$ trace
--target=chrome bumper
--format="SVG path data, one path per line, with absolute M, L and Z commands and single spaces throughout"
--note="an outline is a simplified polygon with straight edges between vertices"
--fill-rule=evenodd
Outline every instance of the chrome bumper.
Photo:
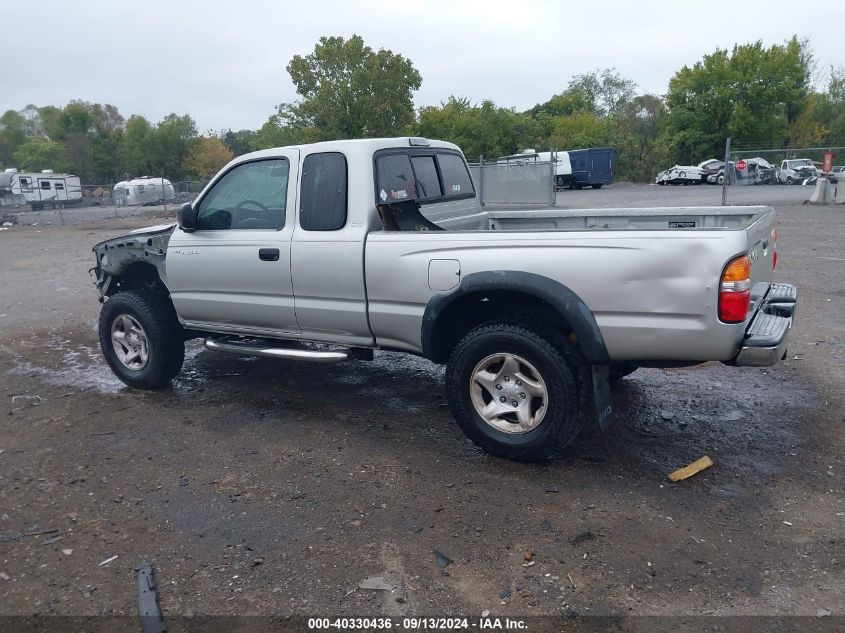
M 739 366 L 771 366 L 785 358 L 787 351 L 787 337 L 792 326 L 797 304 L 797 291 L 794 286 L 786 284 L 773 284 L 762 304 L 749 325 L 739 353 L 731 364 Z

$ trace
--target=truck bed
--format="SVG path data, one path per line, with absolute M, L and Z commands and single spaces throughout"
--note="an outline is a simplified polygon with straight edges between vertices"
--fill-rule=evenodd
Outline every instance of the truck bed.
M 444 230 L 375 231 L 368 234 L 365 253 L 370 325 L 380 345 L 416 351 L 420 348 L 416 328 L 432 295 L 450 291 L 464 276 L 483 271 L 530 271 L 560 282 L 582 299 L 596 318 L 613 361 L 727 360 L 735 354 L 758 302 L 764 297 L 773 278 L 773 249 L 769 248 L 775 215 L 771 207 L 697 207 L 693 208 L 480 210 L 453 204 L 432 211 L 423 206 L 421 213 Z M 751 268 L 752 308 L 745 323 L 729 324 L 718 321 L 719 281 L 725 264 L 737 255 L 753 251 L 760 255 Z M 451 271 L 451 276 L 431 277 L 440 268 Z
M 673 207 L 574 209 L 485 210 L 479 212 L 476 206 L 450 205 L 435 205 L 430 209 L 422 207 L 421 212 L 426 218 L 448 231 L 484 230 L 516 231 L 551 230 L 666 230 L 689 229 L 717 229 L 730 230 L 745 229 L 770 209 L 764 206 L 744 207 Z

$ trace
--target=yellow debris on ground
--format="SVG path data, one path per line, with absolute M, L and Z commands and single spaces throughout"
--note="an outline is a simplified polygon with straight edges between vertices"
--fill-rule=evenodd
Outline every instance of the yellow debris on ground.
M 684 480 L 713 465 L 713 462 L 709 456 L 705 455 L 692 463 L 669 474 L 668 478 L 673 482 Z

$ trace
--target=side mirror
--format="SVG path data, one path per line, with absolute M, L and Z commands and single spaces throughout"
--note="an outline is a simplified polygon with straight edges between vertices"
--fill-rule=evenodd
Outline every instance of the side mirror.
M 197 213 L 194 209 L 192 203 L 185 203 L 180 208 L 178 214 L 178 222 L 181 229 L 185 232 L 193 232 L 196 230 L 197 220 Z

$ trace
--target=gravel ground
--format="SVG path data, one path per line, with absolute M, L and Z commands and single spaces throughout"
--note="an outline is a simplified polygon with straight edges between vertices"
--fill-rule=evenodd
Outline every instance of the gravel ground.
M 845 330 L 845 211 L 840 207 L 812 207 L 781 199 L 778 279 L 798 285 L 800 306 L 787 361 L 771 369 L 730 368 L 714 364 L 679 370 L 640 370 L 622 381 L 613 394 L 618 419 L 609 435 L 585 434 L 562 461 L 537 467 L 487 457 L 464 438 L 445 408 L 441 368 L 416 358 L 378 352 L 374 361 L 325 366 L 215 355 L 192 342 L 183 373 L 170 390 L 131 392 L 113 377 L 98 353 L 95 328 L 99 304 L 87 275 L 93 243 L 160 220 L 164 211 L 144 210 L 127 217 L 107 218 L 111 211 L 66 210 L 64 226 L 53 212 L 21 215 L 22 224 L 0 234 L 0 614 L 135 614 L 137 607 L 134 567 L 144 559 L 155 565 L 165 616 L 208 614 L 381 615 L 426 614 L 568 615 L 816 615 L 842 614 L 845 552 L 843 337 Z M 560 192 L 559 205 L 717 204 L 718 187 L 613 186 L 600 191 Z M 669 484 L 666 474 L 707 453 L 716 465 L 681 484 Z M 359 582 L 382 576 L 393 591 L 361 589 Z M 770 195 L 792 196 L 808 188 L 780 187 Z M 444 569 L 438 568 L 433 549 L 455 561 Z

